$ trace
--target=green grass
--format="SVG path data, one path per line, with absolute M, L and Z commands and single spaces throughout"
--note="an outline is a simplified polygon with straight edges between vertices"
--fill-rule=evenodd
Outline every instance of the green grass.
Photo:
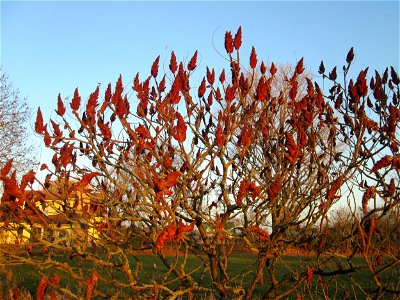
M 370 290 L 375 287 L 368 270 L 364 268 L 358 272 L 345 275 L 338 275 L 334 277 L 322 277 L 327 287 L 327 292 L 330 299 L 356 299 L 366 299 L 365 291 Z M 174 277 L 173 273 L 168 271 L 159 258 L 154 255 L 131 255 L 129 258 L 132 271 L 139 267 L 138 278 L 139 283 L 164 282 L 170 282 L 168 286 L 172 288 L 177 287 L 178 281 L 173 281 Z M 230 286 L 242 286 L 246 289 L 253 278 L 256 267 L 256 255 L 236 255 L 230 258 L 228 266 L 228 274 L 231 280 Z M 103 269 L 97 265 L 87 261 L 81 262 L 76 258 L 72 260 L 66 256 L 61 256 L 56 258 L 59 262 L 63 262 L 74 268 L 82 268 L 85 278 L 89 277 L 93 270 L 97 271 L 100 275 L 108 280 L 115 279 L 123 282 L 127 282 L 124 274 L 117 267 L 110 272 L 105 268 Z M 34 296 L 41 277 L 40 272 L 30 265 L 9 266 L 13 273 L 16 284 L 24 290 L 28 291 Z M 286 256 L 283 261 L 278 262 L 276 272 L 278 280 L 294 271 L 303 270 L 308 265 L 315 265 L 315 258 Z M 57 273 L 61 278 L 60 285 L 81 293 L 85 293 L 85 284 L 80 285 L 75 281 L 70 279 L 67 275 L 54 267 L 50 267 L 43 272 L 50 278 Z M 299 286 L 298 290 L 307 293 L 309 299 L 323 299 L 320 282 L 316 282 L 319 277 L 315 275 L 310 286 L 303 284 Z M 202 273 L 203 267 L 190 275 L 201 287 L 211 287 L 211 281 L 208 272 Z M 197 257 L 189 255 L 185 267 L 186 272 L 196 269 L 203 262 Z M 261 297 L 270 286 L 269 281 L 267 280 L 256 289 L 254 298 Z M 336 268 L 339 263 L 345 268 L 347 262 L 343 260 L 337 260 L 323 269 Z M 167 259 L 178 266 L 182 263 L 183 257 L 176 258 L 172 256 Z M 100 280 L 97 288 L 104 292 L 111 291 Z M 361 258 L 354 258 L 352 262 L 355 266 L 360 266 L 364 263 Z M 381 276 L 389 276 L 394 269 L 390 269 Z M 396 274 L 387 280 L 395 284 Z M 46 258 L 42 256 L 44 266 Z

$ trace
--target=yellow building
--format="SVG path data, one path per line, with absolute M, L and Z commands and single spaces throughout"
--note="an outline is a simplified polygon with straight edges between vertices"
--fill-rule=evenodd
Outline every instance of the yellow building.
M 54 181 L 46 191 L 30 191 L 26 192 L 24 204 L 20 205 L 15 204 L 18 201 L 8 201 L 0 204 L 0 244 L 22 244 L 42 242 L 50 242 L 56 244 L 72 246 L 79 244 L 81 246 L 99 238 L 98 225 L 102 223 L 102 217 L 95 213 L 96 206 L 92 205 L 89 197 L 94 196 L 72 188 L 63 188 Z

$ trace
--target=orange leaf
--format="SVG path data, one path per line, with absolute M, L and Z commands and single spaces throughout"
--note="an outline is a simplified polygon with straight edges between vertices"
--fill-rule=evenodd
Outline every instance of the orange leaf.
M 176 171 L 173 171 L 167 175 L 166 184 L 167 188 L 175 186 L 178 182 L 178 179 L 180 175 L 180 172 Z
M 173 137 L 179 142 L 184 142 L 186 139 L 186 134 L 187 126 L 183 118 L 179 112 L 176 112 L 177 119 L 177 124 L 174 128 L 175 132 L 173 133 Z
M 43 300 L 46 292 L 48 283 L 48 279 L 44 276 L 43 276 L 38 286 L 37 291 L 37 300 Z
M 95 272 L 97 271 L 93 271 L 90 277 L 88 278 L 87 283 L 86 296 L 86 300 L 90 300 L 93 292 L 94 287 L 96 284 L 99 278 L 97 273 Z
M 258 234 L 259 238 L 264 241 L 268 241 L 269 240 L 269 236 L 268 232 L 267 232 L 264 230 L 260 228 L 256 227 L 250 227 L 247 229 L 249 232 L 253 232 L 257 234 Z
M 100 173 L 98 172 L 93 172 L 83 175 L 81 180 L 80 183 L 82 187 L 86 187 L 91 181 L 95 176 L 100 175 Z

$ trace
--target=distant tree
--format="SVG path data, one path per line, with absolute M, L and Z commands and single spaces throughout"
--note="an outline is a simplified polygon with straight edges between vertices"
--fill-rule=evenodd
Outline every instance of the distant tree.
M 51 181 L 63 178 L 74 183 L 56 199 L 60 213 L 83 232 L 85 228 L 93 233 L 92 248 L 78 247 L 78 238 L 71 248 L 57 242 L 40 241 L 51 254 L 46 261 L 34 257 L 14 256 L 14 260 L 35 265 L 42 270 L 55 266 L 64 275 L 73 278 L 81 287 L 67 293 L 77 300 L 86 288 L 86 297 L 99 296 L 106 298 L 152 297 L 169 299 L 204 297 L 227 299 L 244 298 L 282 299 L 291 296 L 328 298 L 353 292 L 349 297 L 372 295 L 378 298 L 385 294 L 399 295 L 396 268 L 400 263 L 395 244 L 390 254 L 382 247 L 372 247 L 370 242 L 377 238 L 376 222 L 399 206 L 399 127 L 400 113 L 398 101 L 400 81 L 394 68 L 380 75 L 377 71 L 367 86 L 367 70 L 362 70 L 355 80 L 346 78 L 354 57 L 353 48 L 347 54 L 342 81 L 338 79 L 336 67 L 326 74 L 323 62 L 319 69 L 321 77 L 329 86 L 326 92 L 306 75 L 302 58 L 285 73 L 279 73 L 276 65 L 260 62 L 253 47 L 248 61 L 240 60 L 241 28 L 234 37 L 228 31 L 225 36 L 225 45 L 230 69 L 217 72 L 208 66 L 200 83 L 194 85 L 190 80 L 197 67 L 197 51 L 187 63 L 177 61 L 172 51 L 168 74 L 159 75 L 159 56 L 153 63 L 148 76 L 134 76 L 132 91 L 126 91 L 120 76 L 113 88 L 110 83 L 101 98 L 98 86 L 84 104 L 77 88 L 68 104 L 59 96 L 57 100 L 57 118 L 45 123 L 39 107 L 34 128 L 46 146 L 54 152 L 52 165 L 40 167 L 48 173 L 42 189 L 47 190 Z M 347 197 L 349 205 L 364 207 L 361 215 L 352 214 L 353 227 L 338 238 L 348 251 L 338 254 L 338 245 L 329 242 L 331 228 L 330 211 L 339 200 Z M 20 191 L 33 182 L 30 172 L 19 183 L 9 175 L 9 164 L 1 171 L 0 178 L 8 184 L 4 198 L 13 208 L 23 203 L 30 207 L 43 196 L 39 192 L 33 199 Z M 139 247 L 150 248 L 157 259 L 153 266 L 144 268 L 139 255 L 130 255 L 127 249 L 130 241 L 141 230 Z M 232 272 L 230 267 L 236 244 L 253 254 L 254 264 Z M 299 246 L 306 249 L 311 244 L 315 259 L 296 258 L 295 266 L 285 258 L 286 251 Z M 78 215 L 65 198 L 79 190 L 90 198 L 90 205 L 84 205 Z M 369 273 L 370 285 L 351 279 L 345 289 L 337 275 L 349 276 L 360 271 Z M 58 262 L 57 253 L 66 253 L 79 262 L 72 267 Z M 42 291 L 50 281 L 45 275 L 40 286 Z M 363 261 L 353 262 L 356 253 L 361 254 Z M 198 256 L 195 265 L 189 262 L 191 255 Z M 165 271 L 161 272 L 156 262 L 163 264 Z M 114 288 L 102 289 L 99 285 L 108 285 Z M 50 286 L 65 293 L 65 288 Z M 90 271 L 79 266 L 91 265 Z M 170 242 L 177 247 L 166 247 Z M 42 227 L 51 226 L 43 221 Z M 173 257 L 167 249 L 174 250 Z
M 4 73 L 2 68 L 0 68 L 0 167 L 4 166 L 5 163 L 11 159 L 13 159 L 13 165 L 18 172 L 21 173 L 33 168 L 35 162 L 33 154 L 35 153 L 31 142 L 31 137 L 32 133 L 29 122 L 31 117 L 31 111 L 25 98 L 21 98 L 19 92 L 9 81 L 8 76 Z

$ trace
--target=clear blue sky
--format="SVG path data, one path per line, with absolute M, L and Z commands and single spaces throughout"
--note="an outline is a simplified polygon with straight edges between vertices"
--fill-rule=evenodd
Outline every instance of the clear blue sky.
M 73 95 L 74 88 L 78 86 L 84 99 L 101 82 L 103 88 L 109 81 L 114 84 L 120 73 L 126 85 L 138 71 L 144 76 L 148 76 L 152 62 L 161 53 L 161 64 L 167 68 L 171 50 L 176 52 L 178 59 L 187 59 L 198 49 L 200 62 L 197 74 L 203 76 L 206 65 L 220 69 L 228 65 L 218 52 L 224 54 L 223 40 L 226 29 L 235 32 L 240 24 L 243 29 L 243 57 L 247 57 L 252 45 L 256 47 L 259 58 L 269 62 L 296 64 L 297 60 L 304 56 L 306 65 L 315 75 L 321 59 L 329 70 L 337 64 L 340 70 L 348 50 L 353 46 L 356 54 L 355 70 L 367 67 L 383 71 L 386 66 L 393 65 L 399 71 L 399 1 L 351 2 L 260 2 L 131 2 L 91 1 L 87 2 L 71 1 L 60 2 L 56 1 L 41 2 L 1 1 L 1 61 L 3 68 L 14 84 L 28 100 L 34 111 L 41 105 L 46 119 L 53 115 L 58 92 L 64 97 Z

